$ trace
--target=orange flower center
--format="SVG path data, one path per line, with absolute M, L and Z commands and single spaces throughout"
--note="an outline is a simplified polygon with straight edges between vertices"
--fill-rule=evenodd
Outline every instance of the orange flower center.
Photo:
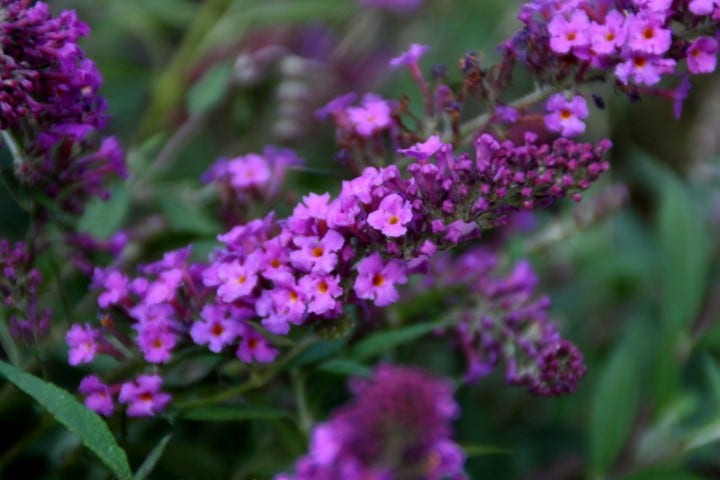
M 324 250 L 321 246 L 317 246 L 312 249 L 311 253 L 313 257 L 320 257 L 324 254 Z
M 383 276 L 382 275 L 378 273 L 373 276 L 372 281 L 373 286 L 378 287 L 384 284 L 385 280 Z

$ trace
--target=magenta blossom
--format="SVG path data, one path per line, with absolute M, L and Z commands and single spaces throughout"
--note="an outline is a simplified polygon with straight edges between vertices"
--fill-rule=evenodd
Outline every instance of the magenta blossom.
M 86 396 L 84 403 L 86 407 L 107 417 L 111 416 L 114 410 L 114 402 L 108 386 L 102 383 L 98 377 L 93 375 L 90 375 L 83 378 L 79 387 L 79 391 Z
M 553 131 L 559 132 L 565 137 L 572 137 L 582 134 L 585 130 L 585 125 L 582 120 L 588 116 L 588 109 L 586 101 L 580 96 L 576 96 L 569 100 L 564 95 L 559 93 L 551 96 L 548 100 L 547 105 L 547 109 L 549 113 L 545 116 L 545 124 L 547 128 Z
M 714 71 L 717 65 L 718 45 L 718 40 L 711 37 L 703 36 L 696 39 L 690 46 L 687 51 L 687 61 L 688 69 L 692 74 L 709 73 Z
M 263 363 L 272 362 L 278 354 L 278 350 L 270 346 L 266 339 L 256 332 L 252 327 L 245 325 L 241 335 L 242 339 L 236 353 L 237 357 L 244 362 L 249 363 L 255 361 Z
M 152 416 L 162 411 L 172 398 L 171 395 L 160 391 L 163 381 L 159 375 L 141 375 L 134 381 L 123 383 L 119 393 L 118 399 L 120 403 L 128 404 L 127 413 L 130 416 Z
M 408 231 L 405 225 L 413 219 L 412 208 L 409 202 L 397 194 L 391 194 L 384 198 L 380 204 L 378 209 L 368 215 L 368 224 L 385 235 L 389 237 L 399 237 L 403 235 Z
M 98 350 L 98 345 L 99 331 L 95 329 L 87 323 L 83 326 L 76 324 L 72 326 L 66 335 L 65 340 L 69 347 L 69 364 L 74 366 L 79 364 L 92 362 Z
M 627 85 L 631 80 L 637 84 L 652 86 L 659 82 L 663 74 L 673 73 L 677 62 L 673 59 L 661 58 L 640 53 L 636 53 L 624 62 L 617 65 L 615 69 L 615 75 L 620 82 Z
M 363 137 L 369 137 L 376 133 L 389 127 L 392 122 L 390 103 L 378 96 L 373 94 L 367 94 L 363 97 L 362 106 L 358 107 L 348 107 L 347 112 L 348 118 L 353 125 L 356 132 Z
M 389 305 L 396 302 L 399 298 L 399 294 L 395 286 L 397 284 L 402 284 L 407 281 L 406 272 L 407 267 L 404 262 L 394 259 L 389 260 L 385 265 L 379 253 L 375 252 L 359 262 L 357 266 L 358 276 L 354 285 L 354 290 L 357 296 L 362 299 L 369 299 L 374 300 L 375 305 L 380 307 Z
M 239 333 L 237 329 L 236 324 L 230 317 L 230 310 L 216 305 L 206 305 L 203 309 L 201 313 L 202 320 L 194 322 L 191 328 L 190 333 L 191 337 L 195 343 L 202 345 L 207 344 L 209 349 L 213 352 L 218 353 L 226 346 L 232 343 L 237 337 Z
M 417 67 L 419 60 L 430 48 L 428 45 L 413 43 L 406 52 L 390 60 L 389 65 L 393 68 L 397 68 L 402 66 Z
M 573 48 L 585 47 L 588 43 L 588 32 L 590 23 L 586 13 L 581 10 L 574 10 L 569 20 L 563 14 L 556 14 L 548 24 L 548 31 L 550 34 L 550 48 L 557 53 L 564 54 L 568 53 Z

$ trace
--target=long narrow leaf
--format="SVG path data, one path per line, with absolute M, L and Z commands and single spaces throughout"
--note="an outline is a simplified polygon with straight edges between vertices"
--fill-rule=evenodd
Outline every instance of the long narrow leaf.
M 106 424 L 98 415 L 81 404 L 68 392 L 35 376 L 25 372 L 12 365 L 0 361 L 0 374 L 39 403 L 60 423 L 73 433 L 79 437 L 83 444 L 97 456 L 112 472 L 118 478 L 124 480 L 132 477 L 126 454 L 118 445 Z

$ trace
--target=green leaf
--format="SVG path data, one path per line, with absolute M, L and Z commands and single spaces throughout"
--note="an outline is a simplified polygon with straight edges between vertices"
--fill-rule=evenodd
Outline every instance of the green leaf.
M 662 315 L 663 323 L 668 327 L 680 329 L 687 327 L 697 314 L 704 294 L 709 262 L 710 247 L 703 217 L 688 188 L 677 175 L 644 152 L 636 152 L 635 158 L 650 187 L 655 188 L 660 205 L 657 219 L 659 254 L 659 277 L 658 282 L 663 294 Z
M 0 374 L 39 403 L 60 423 L 73 433 L 78 436 L 84 445 L 95 454 L 112 472 L 119 479 L 130 479 L 132 475 L 125 452 L 119 447 L 104 421 L 94 412 L 90 410 L 77 401 L 70 393 L 52 384 L 46 382 L 7 363 L 0 361 Z
M 618 348 L 601 371 L 591 410 L 589 438 L 589 455 L 590 467 L 594 473 L 600 474 L 606 471 L 611 467 L 627 439 L 634 421 L 640 397 L 639 377 L 635 364 L 635 359 L 631 342 L 625 341 Z
M 720 409 L 720 368 L 710 355 L 706 355 L 704 359 L 706 374 L 714 400 L 715 400 L 716 408 Z
M 214 66 L 205 73 L 193 86 L 188 92 L 187 101 L 188 109 L 191 114 L 196 114 L 208 110 L 216 105 L 221 99 L 228 83 L 230 81 L 232 70 L 232 64 L 229 62 L 223 62 Z
M 452 322 L 446 321 L 432 322 L 417 324 L 395 330 L 385 331 L 375 334 L 358 343 L 353 349 L 352 356 L 358 360 L 363 360 L 406 343 L 416 340 L 437 329 L 447 327 Z
M 639 471 L 623 477 L 624 480 L 701 480 L 701 478 L 691 473 L 675 468 L 656 468 L 658 467 Z
M 186 420 L 203 421 L 231 421 L 262 420 L 277 419 L 289 417 L 289 414 L 283 410 L 276 409 L 251 405 L 212 405 L 210 406 L 204 406 L 184 411 L 180 413 L 179 417 Z
M 122 183 L 116 183 L 110 190 L 110 196 L 108 200 L 104 201 L 98 198 L 92 199 L 88 204 L 83 215 L 80 220 L 78 226 L 78 230 L 85 232 L 100 238 L 107 238 L 119 230 L 128 211 L 130 203 L 130 196 L 126 184 Z
M 145 480 L 152 471 L 161 457 L 167 445 L 172 437 L 172 434 L 166 434 L 161 440 L 153 449 L 143 462 L 134 475 L 133 480 Z
M 349 376 L 359 376 L 368 377 L 372 375 L 372 370 L 366 366 L 354 361 L 345 359 L 334 359 L 321 363 L 318 368 L 323 371 Z
M 174 231 L 187 232 L 202 235 L 214 235 L 221 231 L 221 227 L 215 219 L 190 199 L 183 197 L 183 192 L 181 188 L 162 188 L 159 196 L 160 206 L 170 225 Z
M 472 444 L 467 445 L 461 445 L 466 457 L 468 458 L 472 457 L 500 454 L 512 454 L 513 450 L 505 448 L 490 445 Z

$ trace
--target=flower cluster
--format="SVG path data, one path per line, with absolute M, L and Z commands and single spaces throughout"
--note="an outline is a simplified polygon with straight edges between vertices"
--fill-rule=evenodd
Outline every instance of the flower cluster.
M 189 342 L 206 346 L 216 353 L 234 345 L 237 357 L 246 362 L 273 360 L 277 353 L 255 326 L 255 321 L 274 335 L 287 335 L 293 325 L 327 325 L 341 317 L 347 305 L 370 303 L 382 308 L 399 301 L 398 287 L 437 251 L 478 235 L 481 230 L 504 224 L 510 212 L 546 204 L 566 195 L 576 196 L 608 168 L 602 157 L 608 145 L 578 144 L 562 137 L 550 145 L 536 145 L 532 135 L 519 147 L 508 141 L 500 143 L 486 133 L 477 140 L 474 155 L 454 153 L 452 147 L 436 137 L 399 152 L 415 160 L 404 177 L 397 166 L 382 168 L 367 167 L 361 176 L 344 182 L 339 196 L 308 194 L 288 218 L 279 222 L 272 215 L 241 225 L 218 237 L 225 246 L 206 264 L 188 264 L 189 249 L 168 253 L 161 261 L 140 268 L 141 275 L 132 279 L 115 270 L 96 270 L 94 284 L 102 290 L 97 302 L 105 313 L 102 328 L 75 325 L 67 337 L 71 364 L 90 362 L 97 352 L 120 355 L 111 340 L 139 349 L 148 363 L 165 364 L 179 345 Z M 126 328 L 121 330 L 111 317 L 118 317 Z M 128 328 L 134 329 L 134 338 L 130 340 Z
M 225 219 L 228 225 L 234 225 L 247 221 L 247 210 L 254 204 L 270 203 L 279 193 L 289 169 L 300 165 L 304 162 L 291 150 L 270 146 L 263 148 L 262 154 L 252 153 L 233 158 L 219 158 L 202 177 L 205 182 L 211 182 L 216 185 L 219 191 L 222 208 L 221 217 Z
M 277 475 L 275 480 L 328 480 L 340 478 L 350 480 L 370 479 L 405 480 L 415 479 L 438 480 L 445 478 L 459 479 L 466 478 L 463 472 L 464 456 L 459 446 L 451 440 L 450 422 L 459 412 L 452 396 L 451 386 L 444 381 L 410 368 L 379 366 L 370 379 L 354 379 L 350 385 L 355 397 L 353 401 L 335 411 L 329 420 L 316 426 L 312 436 L 309 453 L 298 460 L 293 473 Z
M 74 11 L 64 11 L 57 17 L 53 17 L 47 5 L 40 1 L 29 7 L 30 2 L 19 0 L 1 0 L 0 9 L 0 129 L 13 131 L 23 145 L 21 157 L 15 159 L 15 172 L 22 185 L 40 189 L 63 209 L 72 213 L 80 213 L 87 199 L 92 196 L 106 198 L 108 194 L 102 185 L 107 177 L 113 175 L 126 176 L 123 154 L 117 139 L 110 137 L 98 142 L 97 133 L 106 125 L 105 100 L 98 93 L 102 80 L 93 62 L 86 57 L 76 41 L 90 32 L 88 26 L 78 20 Z
M 127 405 L 127 415 L 135 417 L 144 416 L 151 416 L 163 410 L 172 398 L 170 394 L 161 391 L 162 379 L 159 375 L 140 375 L 135 380 L 116 385 L 106 385 L 97 377 L 92 374 L 83 378 L 78 389 L 85 397 L 85 406 L 105 416 L 111 416 L 115 410 L 115 401 L 113 397 L 117 396 L 117 401 Z
M 620 87 L 632 95 L 644 93 L 668 96 L 675 102 L 676 115 L 679 115 L 679 105 L 687 94 L 688 85 L 684 82 L 675 90 L 649 89 L 659 83 L 662 77 L 678 73 L 678 66 L 684 59 L 689 73 L 698 74 L 714 72 L 717 63 L 720 10 L 712 1 L 633 0 L 626 2 L 611 2 L 596 0 L 557 1 L 553 0 L 534 0 L 525 4 L 518 18 L 525 23 L 525 29 L 503 45 L 506 61 L 520 60 L 541 78 L 560 81 L 573 75 L 576 81 L 608 76 L 615 79 Z
M 37 342 L 37 340 L 45 335 L 50 325 L 51 313 L 50 309 L 40 309 L 37 304 L 37 297 L 42 278 L 39 271 L 32 267 L 32 255 L 24 242 L 18 242 L 13 245 L 6 240 L 0 239 L 0 271 L 2 275 L 0 282 L 0 294 L 3 304 L 12 312 L 9 318 L 11 335 L 17 340 L 28 344 Z
M 548 314 L 551 305 L 548 297 L 537 297 L 535 293 L 538 279 L 528 261 L 519 261 L 507 276 L 497 277 L 497 257 L 486 248 L 474 248 L 456 258 L 438 257 L 427 278 L 443 286 L 464 286 L 462 297 L 471 300 L 448 306 L 459 321 L 453 332 L 469 367 L 464 380 L 473 382 L 487 375 L 502 361 L 505 365 L 505 377 L 509 384 L 526 386 L 531 392 L 541 395 L 561 395 L 573 392 L 586 371 L 581 352 L 572 343 L 562 338 Z

